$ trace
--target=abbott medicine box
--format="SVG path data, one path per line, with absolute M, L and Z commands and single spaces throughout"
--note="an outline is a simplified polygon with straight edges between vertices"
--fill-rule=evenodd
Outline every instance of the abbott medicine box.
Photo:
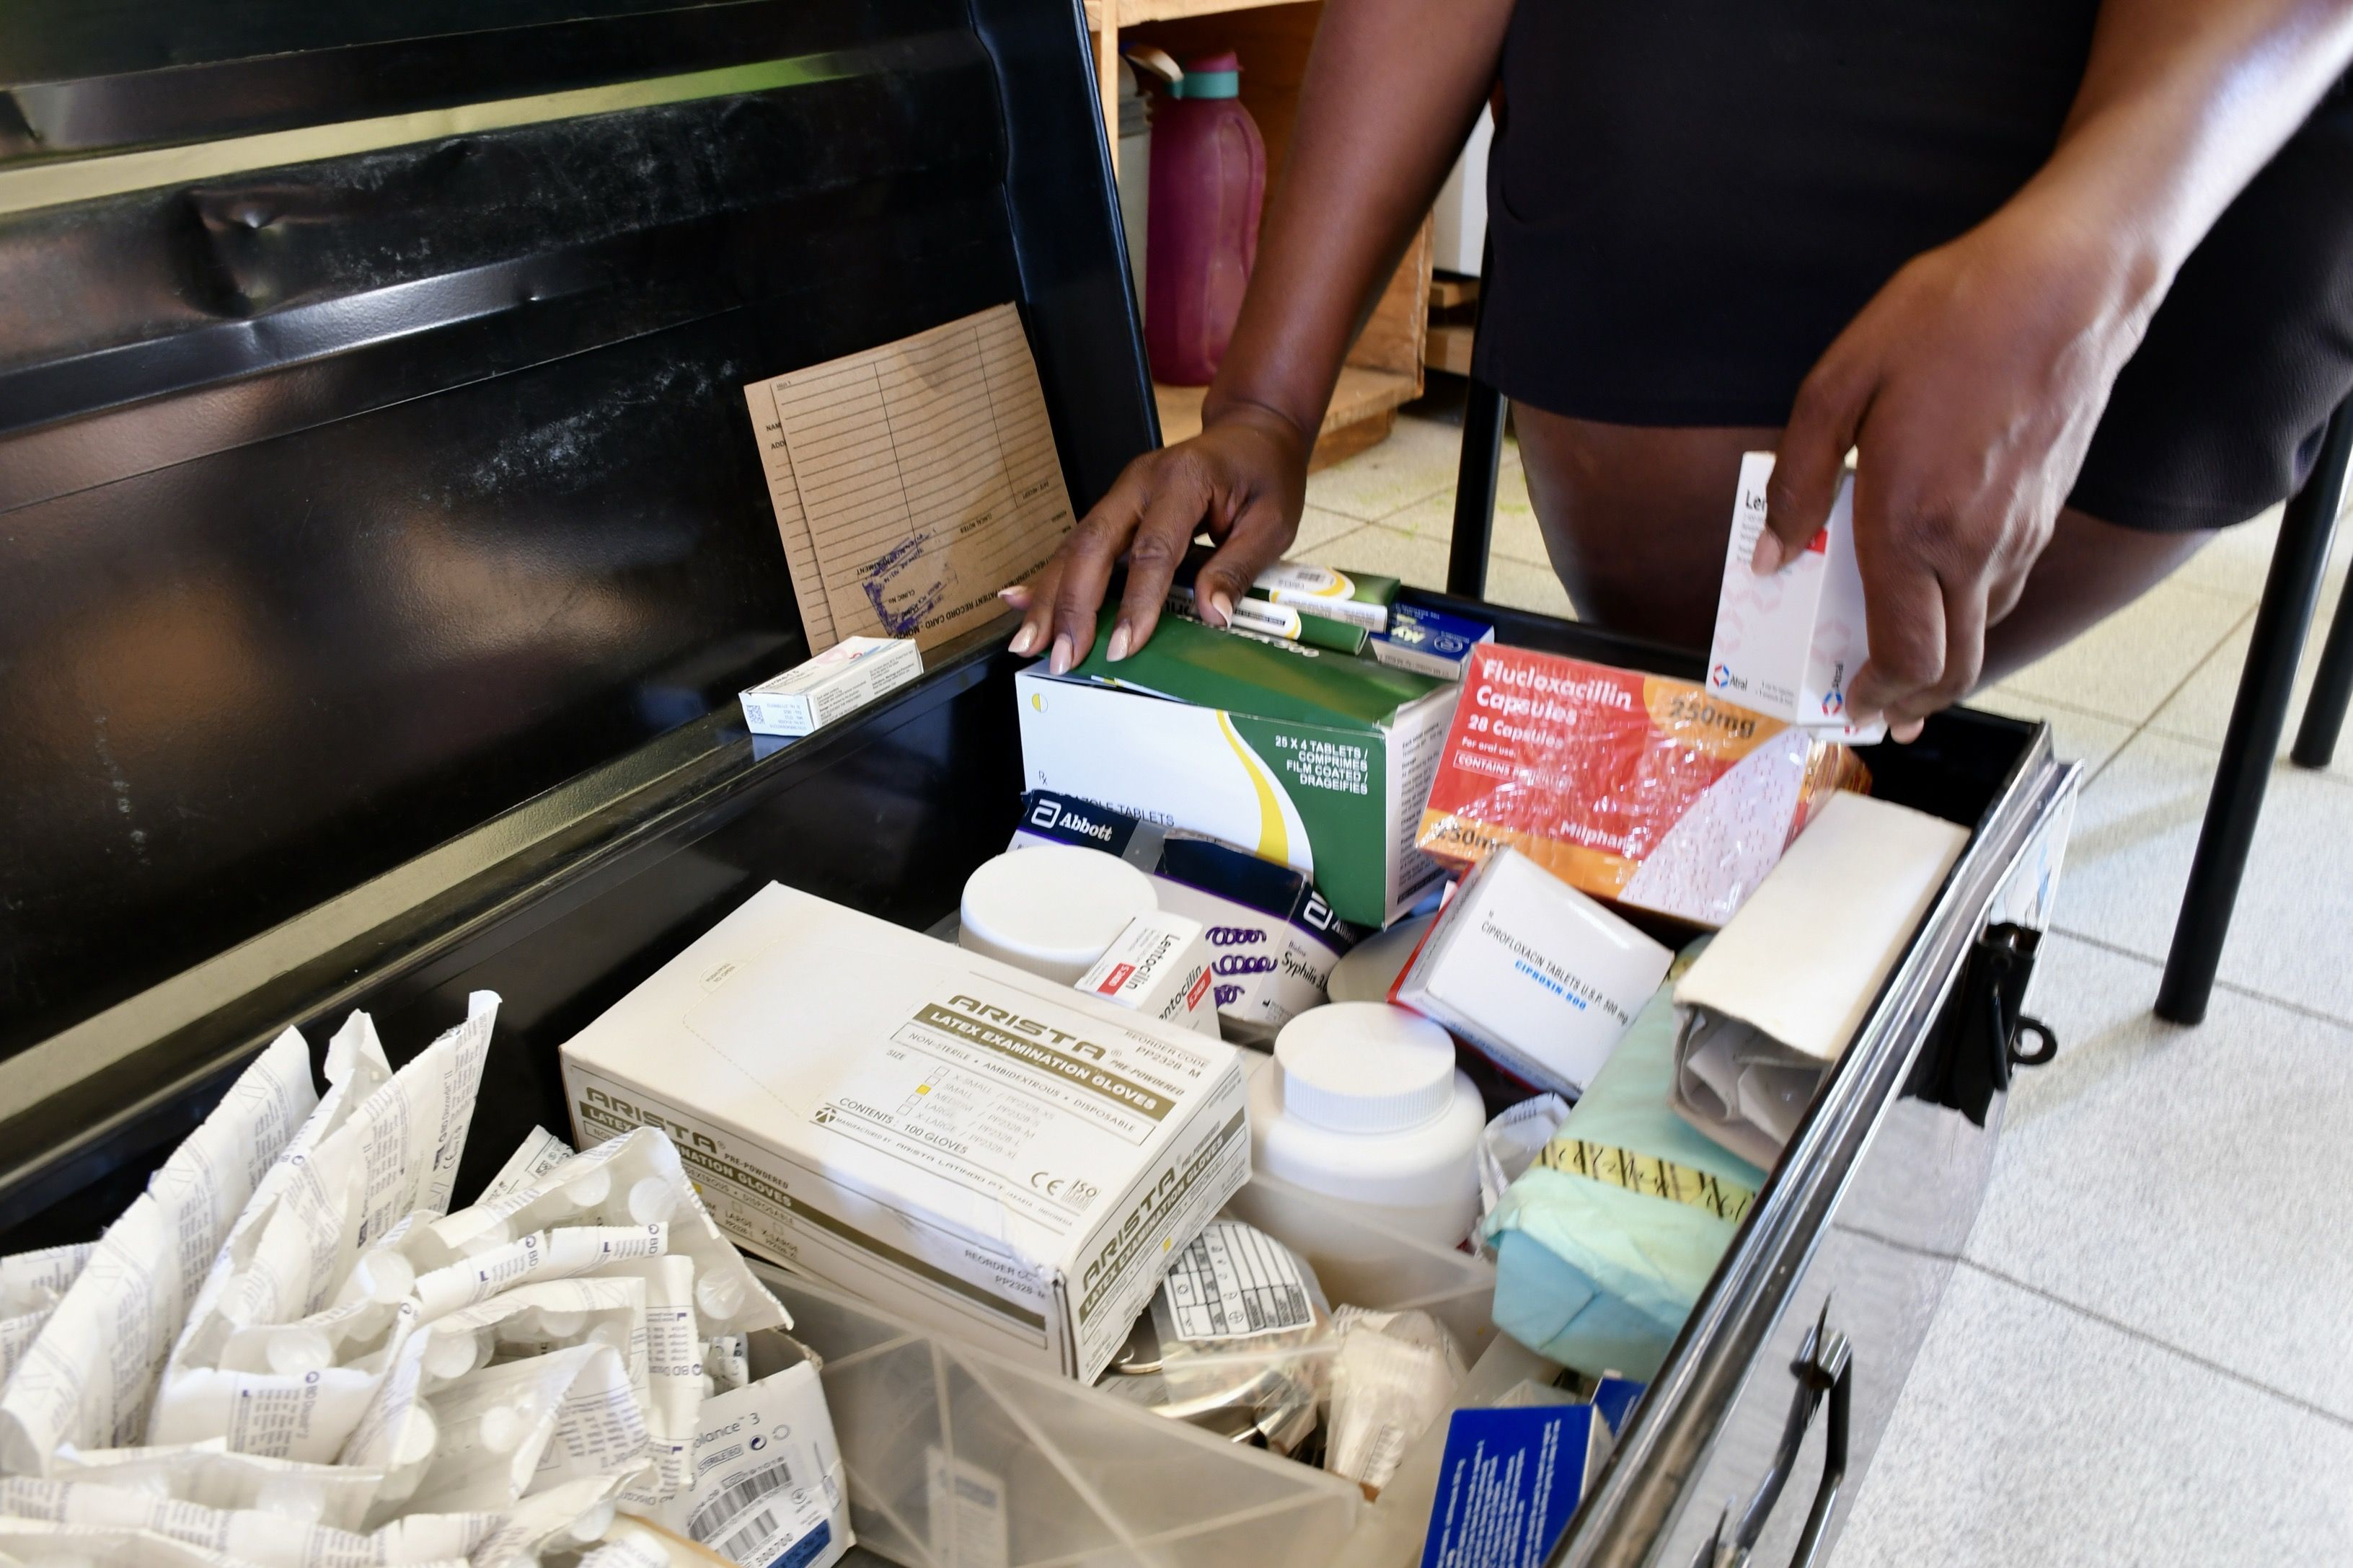
M 1092 1381 L 1124 1342 L 1175 1252 L 1188 1243 L 1249 1175 L 1244 1082 L 1236 1049 L 794 889 L 768 886 L 564 1046 L 564 1084 L 580 1137 L 590 1143 L 643 1123 L 668 1131 L 713 1216 L 743 1247 L 911 1319 L 1036 1367 Z
M 1451 683 L 1308 647 L 1234 637 L 1186 621 L 1168 619 L 1146 646 L 1116 665 L 1104 659 L 1104 637 L 1070 677 L 1052 679 L 1036 665 L 1016 676 L 1026 789 L 1086 798 L 1134 816 L 1194 831 L 1308 875 L 1342 921 L 1378 928 L 1404 912 L 1442 873 L 1413 843 L 1459 689 Z
M 1757 576 L 1750 564 L 1767 520 L 1767 486 L 1777 460 L 1771 452 L 1750 452 L 1743 460 L 1708 665 L 1707 688 L 1713 694 L 1785 723 L 1828 731 L 1833 739 L 1864 744 L 1884 737 L 1883 722 L 1856 730 L 1848 724 L 1847 684 L 1868 656 L 1864 598 L 1854 542 L 1854 473 L 1843 472 L 1828 521 L 1801 552 L 1769 576 Z

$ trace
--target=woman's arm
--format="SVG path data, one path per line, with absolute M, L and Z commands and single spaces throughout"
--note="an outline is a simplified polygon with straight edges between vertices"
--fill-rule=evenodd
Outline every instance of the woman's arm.
M 1923 717 L 1968 693 L 1981 666 L 1985 628 L 2014 606 L 2076 476 L 2112 387 L 2186 258 L 2353 60 L 2353 0 L 2104 0 L 2085 77 L 2053 154 L 2033 179 L 1978 228 L 1908 263 L 1831 346 L 1800 389 L 1780 450 L 1757 565 L 1770 572 L 1802 545 L 1825 520 L 1845 452 L 1858 447 L 1857 545 L 1866 585 L 1871 656 L 1849 694 L 1856 714 L 1883 713 L 1906 740 Z
M 1366 310 L 1430 206 L 1494 79 L 1511 0 L 1328 0 L 1306 70 L 1286 166 L 1266 216 L 1262 242 L 1232 342 L 1204 404 L 1200 436 L 1133 462 L 1036 580 L 1007 594 L 1026 616 L 1010 647 L 1018 655 L 1050 648 L 1057 674 L 1088 653 L 1113 563 L 1125 552 L 1130 571 L 1107 655 L 1116 660 L 1149 638 L 1176 566 L 1204 521 L 1219 547 L 1196 585 L 1206 616 L 1216 623 L 1295 534 L 1308 459 L 1345 355 Z

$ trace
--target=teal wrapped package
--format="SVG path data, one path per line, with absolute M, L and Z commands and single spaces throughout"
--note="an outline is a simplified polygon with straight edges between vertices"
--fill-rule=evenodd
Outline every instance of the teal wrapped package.
M 1484 1226 L 1499 1259 L 1493 1315 L 1497 1327 L 1546 1357 L 1589 1374 L 1615 1372 L 1645 1380 L 1654 1375 L 1763 1184 L 1764 1173 L 1696 1132 L 1670 1108 L 1674 1075 L 1673 981 L 1704 942 L 1689 949 L 1638 1016 L 1550 1143 L 1507 1190 Z

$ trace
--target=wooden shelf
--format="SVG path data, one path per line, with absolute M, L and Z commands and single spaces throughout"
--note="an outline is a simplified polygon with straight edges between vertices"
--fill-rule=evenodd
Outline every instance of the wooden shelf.
M 1473 328 L 1468 325 L 1435 324 L 1429 328 L 1424 349 L 1424 364 L 1430 369 L 1466 376 L 1471 374 Z
M 1121 27 L 1155 21 L 1180 19 L 1292 3 L 1295 0 L 1119 0 L 1116 25 Z M 1085 14 L 1089 32 L 1101 32 L 1104 7 L 1109 0 L 1085 0 Z
M 1396 409 L 1419 395 L 1420 387 L 1415 376 L 1349 364 L 1343 368 L 1322 427 L 1311 468 L 1319 468 L 1377 442 L 1388 434 Z M 1155 383 L 1154 390 L 1165 444 L 1172 445 L 1199 433 L 1206 388 L 1171 386 Z
M 1448 310 L 1474 303 L 1479 297 L 1480 279 L 1473 277 L 1447 275 L 1432 277 L 1430 303 L 1432 310 Z

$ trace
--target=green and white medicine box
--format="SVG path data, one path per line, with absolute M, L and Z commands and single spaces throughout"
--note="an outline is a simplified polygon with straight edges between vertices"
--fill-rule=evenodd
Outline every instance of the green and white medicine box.
M 1149 643 L 1115 666 L 1103 657 L 1109 617 L 1088 658 L 1061 679 L 1035 665 L 1016 676 L 1026 787 L 1080 796 L 1140 817 L 1208 835 L 1305 872 L 1342 920 L 1376 928 L 1404 913 L 1443 872 L 1413 845 L 1459 689 L 1456 684 L 1302 645 L 1239 637 L 1176 618 L 1164 619 Z

